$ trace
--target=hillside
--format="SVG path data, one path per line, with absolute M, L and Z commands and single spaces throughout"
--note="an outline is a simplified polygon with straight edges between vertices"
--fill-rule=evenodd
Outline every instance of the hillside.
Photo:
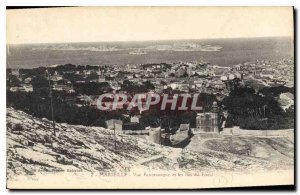
M 239 155 L 241 159 L 246 156 L 250 158 L 260 159 L 268 162 L 272 163 L 273 166 L 277 166 L 282 168 L 291 167 L 294 165 L 294 148 L 293 131 L 287 130 L 288 134 L 280 136 L 267 136 L 237 135 L 233 136 L 229 135 L 211 135 L 199 134 L 194 136 L 191 141 L 189 145 L 186 149 L 192 150 L 200 152 L 207 151 L 220 152 L 222 153 Z
M 219 148 L 218 151 L 210 150 L 205 150 L 193 151 L 188 148 L 184 149 L 173 148 L 159 145 L 128 135 L 118 134 L 114 137 L 113 132 L 109 130 L 99 127 L 94 127 L 76 126 L 65 124 L 56 124 L 57 136 L 52 136 L 53 129 L 51 122 L 46 119 L 35 118 L 21 111 L 18 111 L 12 108 L 7 108 L 7 175 L 8 179 L 12 179 L 17 175 L 33 176 L 37 172 L 47 174 L 51 172 L 55 174 L 65 170 L 83 171 L 92 173 L 98 171 L 104 172 L 117 170 L 122 171 L 129 171 L 140 167 L 155 170 L 207 170 L 211 171 L 216 170 L 240 170 L 242 171 L 254 169 L 276 169 L 277 164 L 269 159 L 257 158 L 252 156 L 242 155 L 235 153 L 225 152 Z M 290 159 L 294 155 L 289 155 Z M 115 139 L 116 141 L 116 151 L 115 148 Z

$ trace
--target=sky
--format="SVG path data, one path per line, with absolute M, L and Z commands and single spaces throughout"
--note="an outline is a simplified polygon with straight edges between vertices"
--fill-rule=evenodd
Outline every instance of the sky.
M 293 7 L 76 7 L 70 8 L 55 8 L 33 9 L 7 10 L 7 28 L 6 32 L 7 40 L 7 44 L 44 43 L 83 42 L 90 42 L 156 40 L 197 39 L 224 38 L 261 37 L 293 36 Z

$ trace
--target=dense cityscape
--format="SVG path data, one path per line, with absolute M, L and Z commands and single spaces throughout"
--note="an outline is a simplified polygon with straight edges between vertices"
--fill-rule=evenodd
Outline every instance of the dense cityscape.
M 149 64 L 103 65 L 74 65 L 70 64 L 28 69 L 7 69 L 7 80 L 8 104 L 39 117 L 45 117 L 51 120 L 53 113 L 53 121 L 92 126 L 101 126 L 117 130 L 122 133 L 141 136 L 152 132 L 161 138 L 153 140 L 158 143 L 170 144 L 170 135 L 173 140 L 184 131 L 184 138 L 188 138 L 191 132 L 220 132 L 224 127 L 237 126 L 248 129 L 272 129 L 289 128 L 293 121 L 286 122 L 286 119 L 293 115 L 294 98 L 293 94 L 294 76 L 294 67 L 292 59 L 282 59 L 278 60 L 264 60 L 244 63 L 228 67 L 214 65 L 202 60 L 198 61 L 171 63 Z M 175 112 L 167 111 L 163 112 L 156 108 L 152 108 L 146 111 L 140 110 L 136 107 L 128 112 L 121 104 L 116 111 L 97 111 L 97 97 L 108 92 L 115 94 L 120 93 L 126 94 L 130 97 L 136 94 L 149 94 L 153 93 L 174 95 L 183 93 L 200 94 L 198 101 L 204 110 L 196 111 Z M 250 109 L 229 101 L 238 90 L 246 90 L 255 98 L 259 98 L 262 103 L 256 102 Z M 284 118 L 285 123 L 280 120 L 280 124 L 274 124 L 274 118 Z M 50 101 L 54 103 L 54 113 L 50 112 Z M 245 120 L 256 121 L 252 126 L 247 125 Z M 244 121 L 239 120 L 240 111 L 243 112 Z M 203 120 L 205 113 L 209 115 L 209 119 Z M 239 96 L 244 100 L 252 102 L 251 100 L 246 100 L 248 97 Z M 78 118 L 74 117 L 71 113 L 77 113 Z M 179 138 L 180 142 L 185 139 Z M 63 113 L 68 113 L 69 117 Z

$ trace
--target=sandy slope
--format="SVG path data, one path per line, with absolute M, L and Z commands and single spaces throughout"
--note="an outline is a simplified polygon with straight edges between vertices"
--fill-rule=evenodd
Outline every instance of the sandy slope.
M 261 160 L 261 162 L 265 162 L 269 163 L 270 169 L 275 168 L 288 168 L 293 167 L 294 163 L 294 140 L 292 139 L 293 135 L 292 131 L 287 131 L 292 135 L 272 136 L 262 136 L 242 135 L 238 135 L 202 134 L 198 134 L 193 137 L 190 143 L 186 149 L 194 151 L 207 152 L 217 152 L 224 155 L 233 154 L 238 155 L 240 159 L 246 158 L 257 159 Z
M 64 171 L 72 170 L 72 172 L 83 171 L 92 173 L 102 171 L 112 171 L 117 170 L 122 171 L 143 168 L 161 170 L 214 170 L 237 170 L 244 171 L 254 169 L 276 168 L 276 165 L 271 160 L 221 151 L 207 150 L 191 151 L 188 146 L 186 149 L 181 149 L 162 146 L 134 137 L 127 135 L 117 134 L 115 138 L 112 131 L 99 127 L 94 127 L 76 126 L 65 124 L 56 124 L 57 133 L 56 137 L 52 136 L 52 127 L 49 120 L 35 118 L 21 111 L 18 111 L 12 108 L 7 108 L 7 173 L 8 179 L 12 179 L 17 175 L 34 176 L 37 172 L 46 175 L 50 173 L 55 174 Z M 114 145 L 116 139 L 116 151 Z

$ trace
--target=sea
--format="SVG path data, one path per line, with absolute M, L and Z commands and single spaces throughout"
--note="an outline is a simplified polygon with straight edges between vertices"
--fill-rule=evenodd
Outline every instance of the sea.
M 285 58 L 293 59 L 294 53 L 294 40 L 290 37 L 270 37 L 266 38 L 245 38 L 223 39 L 180 40 L 152 41 L 113 42 L 71 43 L 27 44 L 11 45 L 7 45 L 7 68 L 31 68 L 61 64 L 88 65 L 119 65 L 132 64 L 163 63 L 175 63 L 183 61 L 204 61 L 215 65 L 224 66 L 230 66 L 247 62 L 251 62 L 259 60 L 273 60 Z M 199 49 L 199 46 L 212 47 L 218 47 L 222 49 L 208 51 Z

